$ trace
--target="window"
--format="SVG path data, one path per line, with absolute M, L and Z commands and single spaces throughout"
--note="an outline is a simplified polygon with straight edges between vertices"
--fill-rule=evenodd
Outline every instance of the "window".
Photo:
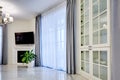
M 51 68 L 65 71 L 66 69 L 66 7 L 65 3 L 58 6 L 59 7 L 54 8 L 51 10 L 43 14 L 42 17 L 41 36 L 42 36 L 41 41 L 42 45 L 41 43 L 42 52 L 41 55 L 42 53 L 42 66 L 50 67 Z

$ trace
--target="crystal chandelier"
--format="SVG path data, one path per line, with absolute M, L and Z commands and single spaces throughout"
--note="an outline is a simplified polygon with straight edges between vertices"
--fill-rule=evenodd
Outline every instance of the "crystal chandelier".
M 9 13 L 3 13 L 2 8 L 2 6 L 0 6 L 0 24 L 8 24 L 13 22 L 13 17 L 11 17 Z

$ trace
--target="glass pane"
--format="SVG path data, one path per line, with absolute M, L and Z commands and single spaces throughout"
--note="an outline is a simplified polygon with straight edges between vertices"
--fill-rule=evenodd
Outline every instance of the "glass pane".
M 84 15 L 82 15 L 81 18 L 81 25 L 85 24 L 84 23 Z
M 84 12 L 84 10 L 83 5 L 85 4 L 81 4 L 81 14 L 85 13 Z
M 84 36 L 81 36 L 81 46 L 85 45 L 84 44 Z
M 59 30 L 57 30 L 57 42 L 60 42 L 61 40 L 61 31 Z M 49 33 L 49 35 L 50 35 L 50 34 Z M 52 35 L 51 34 L 51 36 L 52 36 Z
M 86 11 L 89 7 L 89 0 L 85 0 L 85 7 L 84 5 L 85 9 Z
M 96 1 L 93 5 L 93 17 L 98 15 L 98 1 Z
M 85 68 L 84 66 L 85 66 L 83 61 L 82 63 L 81 61 L 81 70 L 83 70 L 84 72 Z
M 107 26 L 107 13 L 105 13 L 101 15 L 100 18 L 100 28 L 106 28 Z
M 93 0 L 93 3 L 97 1 L 98 0 Z
M 98 44 L 98 31 L 96 32 L 94 32 L 93 35 L 93 44 Z
M 81 0 L 81 4 L 83 1 L 84 0 Z
M 89 51 L 86 51 L 86 56 L 85 54 L 86 60 L 87 61 L 89 62 Z
M 103 43 L 107 43 L 107 29 L 104 29 L 100 31 L 100 43 L 103 44 Z
M 84 9 L 81 8 L 81 14 L 84 14 Z
M 93 22 L 93 31 L 99 30 L 98 29 L 98 17 L 94 19 Z
M 94 63 L 93 68 L 93 75 L 97 77 L 99 77 L 99 69 L 98 65 L 95 65 Z
M 100 69 L 100 79 L 104 80 L 108 80 L 107 77 L 107 67 L 105 67 L 101 66 Z
M 98 56 L 98 51 L 93 51 L 93 63 L 97 63 L 98 65 L 99 61 L 99 57 L 98 59 L 99 54 Z
M 89 73 L 89 63 L 86 63 L 85 71 L 88 73 Z
M 85 26 L 85 34 L 89 34 L 89 23 L 86 23 Z
M 107 51 L 100 51 L 100 64 L 105 65 L 107 65 Z
M 84 26 L 81 26 L 81 35 L 84 34 Z
M 63 29 L 61 29 L 61 41 L 64 42 L 65 40 L 65 30 Z
M 99 80 L 93 77 L 93 79 L 91 80 Z
M 89 20 L 89 11 L 88 9 L 85 13 L 85 22 L 88 22 Z
M 86 35 L 85 38 L 85 45 L 89 45 L 89 35 Z
M 84 4 L 81 4 L 81 9 L 84 9 Z
M 100 12 L 101 12 L 107 9 L 107 0 L 100 0 Z
M 84 60 L 84 53 L 85 52 L 81 51 L 81 60 Z

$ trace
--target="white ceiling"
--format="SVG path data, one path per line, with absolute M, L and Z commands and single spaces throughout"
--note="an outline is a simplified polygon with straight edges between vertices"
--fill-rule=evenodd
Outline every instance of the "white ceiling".
M 46 10 L 47 10 L 52 7 L 56 5 L 61 3 L 62 2 L 66 0 L 0 0 L 0 6 L 3 6 L 3 12 L 6 13 L 6 12 L 11 14 L 14 18 L 19 19 L 30 19 L 43 12 Z

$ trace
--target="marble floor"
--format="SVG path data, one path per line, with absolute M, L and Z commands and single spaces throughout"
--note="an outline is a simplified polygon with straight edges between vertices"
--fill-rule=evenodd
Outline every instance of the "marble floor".
M 59 71 L 51 69 L 40 67 L 29 68 L 25 68 L 14 66 L 0 66 L 0 80 L 87 80 L 85 79 L 79 75 L 75 74 L 77 75 L 71 75 L 64 73 L 66 72 L 60 71 Z

